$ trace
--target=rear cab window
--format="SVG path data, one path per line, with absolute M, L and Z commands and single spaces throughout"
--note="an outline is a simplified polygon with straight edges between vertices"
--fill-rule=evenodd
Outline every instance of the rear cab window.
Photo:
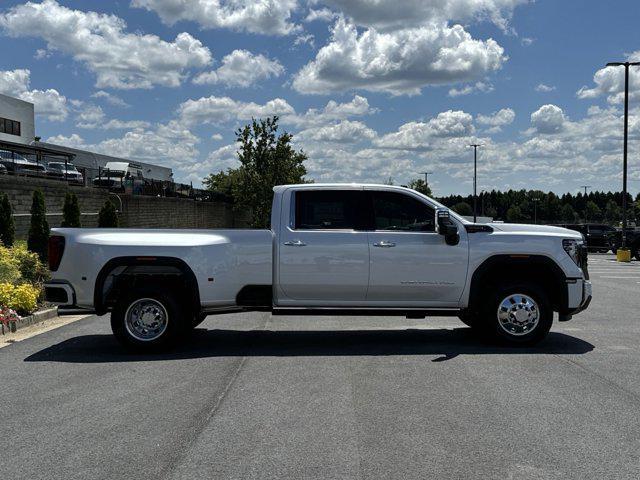
M 292 227 L 296 230 L 364 230 L 367 216 L 363 208 L 365 201 L 365 193 L 360 190 L 300 190 L 295 192 L 294 200 L 295 206 L 294 224 Z

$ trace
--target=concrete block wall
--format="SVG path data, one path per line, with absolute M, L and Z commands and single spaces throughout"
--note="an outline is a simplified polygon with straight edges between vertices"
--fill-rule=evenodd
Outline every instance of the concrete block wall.
M 246 228 L 249 216 L 233 211 L 231 204 L 224 202 L 198 202 L 188 199 L 124 195 L 111 195 L 103 189 L 68 185 L 64 182 L 53 180 L 2 175 L 0 179 L 0 191 L 8 194 L 13 210 L 16 229 L 16 239 L 26 239 L 28 234 L 33 191 L 38 188 L 44 192 L 47 212 L 47 220 L 52 228 L 59 226 L 62 221 L 62 209 L 66 192 L 71 191 L 77 195 L 81 212 L 82 227 L 96 227 L 98 219 L 97 214 L 107 199 L 111 199 L 120 212 L 119 217 L 120 226 L 131 228 Z
M 16 239 L 26 239 L 30 223 L 30 210 L 32 203 L 33 190 L 39 189 L 44 193 L 47 216 L 47 220 L 51 228 L 59 226 L 62 221 L 62 209 L 66 193 L 70 191 L 76 194 L 82 215 L 81 222 L 84 227 L 96 227 L 98 219 L 97 214 L 109 196 L 107 192 L 101 189 L 87 188 L 80 186 L 72 186 L 60 181 L 27 177 L 18 177 L 10 175 L 1 175 L 0 180 L 0 191 L 8 194 L 13 210 L 16 229 Z
M 242 218 L 235 214 L 230 204 L 222 202 L 203 202 L 179 198 L 123 195 L 119 195 L 122 205 L 122 212 L 119 218 L 121 227 L 138 228 L 202 228 L 206 229 L 219 228 L 243 228 L 246 224 Z

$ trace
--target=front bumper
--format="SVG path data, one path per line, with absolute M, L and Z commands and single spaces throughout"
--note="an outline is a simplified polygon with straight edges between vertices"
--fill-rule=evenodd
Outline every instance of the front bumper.
M 568 294 L 568 302 L 567 309 L 561 312 L 560 311 L 559 321 L 566 321 L 571 320 L 572 316 L 585 310 L 589 305 L 592 299 L 592 284 L 589 280 L 579 279 L 575 279 L 567 282 Z

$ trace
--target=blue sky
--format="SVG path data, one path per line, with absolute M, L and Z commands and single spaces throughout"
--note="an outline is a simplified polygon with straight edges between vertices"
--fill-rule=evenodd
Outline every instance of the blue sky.
M 44 140 L 171 166 L 178 181 L 192 181 L 197 185 L 206 174 L 235 166 L 234 130 L 252 117 L 279 113 L 283 128 L 293 133 L 296 145 L 309 153 L 308 176 L 317 181 L 356 181 L 405 183 L 424 170 L 433 171 L 432 184 L 437 195 L 468 192 L 471 187 L 471 143 L 481 143 L 479 189 L 537 188 L 559 192 L 576 191 L 585 183 L 604 190 L 620 190 L 622 133 L 621 101 L 622 71 L 602 68 L 608 60 L 640 59 L 640 38 L 637 34 L 640 8 L 636 0 L 617 1 L 615 9 L 601 1 L 507 0 L 408 0 L 404 2 L 371 0 L 234 0 L 160 0 L 5 2 L 0 6 L 0 36 L 3 46 L 0 61 L 0 92 L 35 102 L 37 113 L 36 134 Z M 640 69 L 632 75 L 630 191 L 640 190 L 640 115 Z

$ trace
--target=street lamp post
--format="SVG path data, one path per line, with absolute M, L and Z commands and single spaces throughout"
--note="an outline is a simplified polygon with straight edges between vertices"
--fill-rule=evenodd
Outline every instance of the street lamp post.
M 477 221 L 477 196 L 476 192 L 477 186 L 477 148 L 483 145 L 478 144 L 470 144 L 469 146 L 474 148 L 474 167 L 473 190 L 473 209 L 474 223 L 478 222 Z
M 589 185 L 583 185 L 579 187 L 582 188 L 584 188 L 585 208 L 585 223 L 588 223 L 587 210 L 586 206 L 587 202 L 587 189 L 592 187 Z
M 421 172 L 425 177 L 425 189 L 428 190 L 428 176 L 433 174 L 433 172 Z
M 623 195 L 622 202 L 623 214 L 622 237 L 621 248 L 626 249 L 627 210 L 627 158 L 628 136 L 628 119 L 629 85 L 629 66 L 640 66 L 640 62 L 630 62 L 609 62 L 606 66 L 608 67 L 625 66 L 625 85 L 624 108 L 624 129 L 623 152 Z

